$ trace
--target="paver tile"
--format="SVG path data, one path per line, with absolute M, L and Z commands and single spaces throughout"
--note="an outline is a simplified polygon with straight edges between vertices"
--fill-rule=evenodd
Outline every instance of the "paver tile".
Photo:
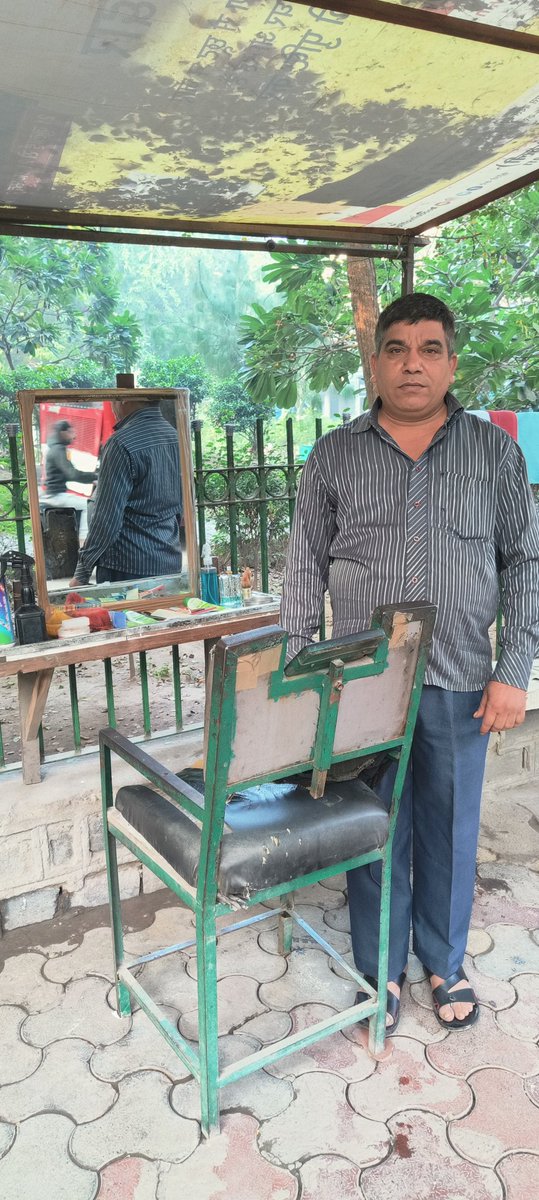
M 250 929 L 245 929 L 226 935 L 218 941 L 217 960 L 217 978 L 221 979 L 227 975 L 248 975 L 259 982 L 275 980 L 286 972 L 286 961 L 284 957 L 268 952 L 258 944 L 259 926 L 256 925 Z M 187 973 L 192 979 L 197 979 L 196 951 L 193 950 L 187 962 Z
M 330 876 L 326 879 L 320 881 L 320 886 L 331 890 L 340 891 L 345 895 L 347 886 L 346 875 L 347 874 L 343 873 L 335 876 Z
M 506 1200 L 523 1200 L 539 1196 L 539 1153 L 535 1154 L 516 1154 L 506 1157 L 499 1163 L 497 1171 L 505 1186 L 506 1192 Z
M 100 1169 L 115 1158 L 137 1156 L 168 1162 L 179 1162 L 190 1155 L 198 1144 L 200 1132 L 197 1122 L 181 1118 L 169 1106 L 170 1081 L 157 1072 L 144 1071 L 135 1073 L 118 1084 L 118 1099 L 115 1105 L 99 1119 L 76 1128 L 71 1139 L 70 1149 L 75 1160 L 83 1166 Z
M 360 1174 L 361 1200 L 503 1200 L 503 1190 L 494 1172 L 462 1160 L 447 1141 L 445 1120 L 434 1114 L 410 1110 L 406 1113 L 390 1119 L 389 1125 L 392 1141 L 392 1151 L 387 1161 Z
M 320 882 L 309 885 L 305 888 L 301 888 L 292 893 L 295 904 L 317 905 L 325 910 L 342 908 L 346 903 L 346 898 L 343 892 L 339 890 L 329 888 Z
M 15 1139 L 17 1131 L 15 1126 L 0 1121 L 0 1159 L 6 1154 Z
M 69 1139 L 74 1127 L 69 1117 L 59 1114 L 44 1113 L 30 1118 L 20 1126 L 15 1142 L 6 1156 L 0 1160 L 0 1194 L 8 1200 L 94 1200 L 97 1190 L 98 1178 L 94 1171 L 82 1168 L 70 1158 L 68 1151 Z
M 479 973 L 506 980 L 517 974 L 533 971 L 539 972 L 539 946 L 533 939 L 528 931 L 517 925 L 493 924 L 488 927 L 493 941 L 492 950 L 476 959 L 475 965 Z
M 346 1101 L 346 1082 L 333 1073 L 319 1071 L 305 1074 L 296 1080 L 296 1097 L 283 1114 L 262 1123 L 259 1138 L 261 1152 L 270 1158 L 295 1167 L 306 1158 L 316 1155 L 333 1154 L 347 1158 L 359 1167 L 382 1160 L 387 1154 L 390 1142 L 386 1127 L 383 1123 L 366 1119 L 355 1112 Z
M 120 1020 L 107 1004 L 106 994 L 110 985 L 107 980 L 93 976 L 83 980 L 77 980 L 69 983 L 59 1003 L 54 1008 L 28 1017 L 21 1027 L 21 1036 L 31 1045 L 43 1047 L 61 1038 L 82 1038 L 96 1046 L 110 1044 L 121 1039 L 130 1028 L 130 1018 Z
M 55 1006 L 62 995 L 62 987 L 43 978 L 41 971 L 46 960 L 41 954 L 27 953 L 7 958 L 0 974 L 0 1005 L 20 1005 L 33 1014 Z
M 219 981 L 217 986 L 218 1000 L 218 1032 L 220 1037 L 244 1025 L 245 1021 L 264 1012 L 264 1005 L 259 998 L 256 979 L 241 975 L 233 975 Z M 189 1011 L 185 1011 L 180 1018 L 179 1029 L 183 1036 L 194 1041 L 198 1040 L 198 1011 L 193 1006 Z
M 195 981 L 187 974 L 186 969 L 187 957 L 182 953 L 175 953 L 145 964 L 139 969 L 138 980 L 155 1002 L 161 1006 L 168 1006 L 182 1012 L 191 1008 L 197 1001 L 197 990 Z
M 112 941 L 110 928 L 96 928 L 86 932 L 80 945 L 64 953 L 49 957 L 43 969 L 45 977 L 56 983 L 66 983 L 74 979 L 79 979 L 94 974 L 113 980 L 114 976 Z
M 432 1068 L 426 1060 L 424 1046 L 408 1038 L 401 1037 L 400 1033 L 391 1039 L 393 1053 L 389 1061 L 379 1065 L 377 1071 L 361 1083 L 352 1084 L 348 1092 L 349 1101 L 356 1111 L 373 1120 L 386 1120 L 398 1112 L 411 1108 L 424 1109 L 448 1118 L 458 1116 L 468 1111 L 473 1101 L 471 1089 L 464 1080 L 441 1074 Z
M 295 909 L 296 913 L 304 920 L 338 952 L 343 953 L 349 950 L 351 943 L 350 935 L 336 930 L 330 927 L 325 920 L 325 914 L 321 908 L 315 905 L 308 905 L 298 904 Z M 274 955 L 278 954 L 277 937 L 277 919 L 266 922 L 259 933 L 259 944 L 265 950 Z M 319 948 L 313 938 L 297 924 L 293 924 L 293 947 Z M 329 910 L 332 912 L 341 910 Z M 320 953 L 324 952 L 320 947 Z
M 221 1089 L 220 1094 L 221 1111 L 225 1112 L 234 1109 L 240 1109 L 249 1113 L 260 1121 L 279 1114 L 285 1110 L 291 1102 L 294 1094 L 292 1084 L 287 1080 L 279 1078 L 261 1069 Z M 198 1084 L 191 1078 L 187 1083 L 178 1084 L 171 1093 L 171 1106 L 182 1116 L 200 1120 L 200 1096 Z M 256 1051 L 260 1045 L 253 1039 L 236 1034 L 232 1036 L 226 1036 L 219 1041 L 219 1056 L 221 1069 Z
M 289 1170 L 269 1162 L 259 1154 L 256 1140 L 257 1122 L 247 1114 L 236 1113 L 223 1116 L 220 1135 L 201 1142 L 189 1160 L 180 1165 L 172 1167 L 159 1185 L 157 1200 L 179 1200 L 184 1197 L 189 1200 L 274 1200 L 297 1200 L 299 1183 Z
M 135 1156 L 120 1159 L 106 1166 L 101 1172 L 99 1189 L 96 1200 L 155 1200 L 157 1190 L 159 1173 L 157 1164 Z
M 332 930 L 344 933 L 350 934 L 350 917 L 347 903 L 344 907 L 328 909 L 324 910 L 324 923 Z
M 476 955 L 485 954 L 492 948 L 493 944 L 492 938 L 485 928 L 477 928 L 471 927 L 469 931 L 466 947 L 466 953 L 472 957 Z
M 87 1042 L 77 1038 L 69 1038 L 53 1043 L 45 1049 L 42 1062 L 33 1075 L 23 1081 L 6 1086 L 0 1091 L 0 1114 L 5 1120 L 19 1122 L 39 1112 L 50 1110 L 64 1112 L 76 1122 L 92 1121 L 103 1114 L 115 1102 L 116 1092 L 110 1085 L 94 1078 L 87 1067 L 94 1047 Z
M 528 926 L 527 922 L 528 916 L 537 911 L 537 895 L 539 887 L 539 876 L 529 868 L 529 863 L 522 867 L 519 863 L 498 861 L 493 863 L 479 865 L 474 907 L 473 924 L 486 924 L 501 921 Z M 475 921 L 476 909 L 481 916 L 479 921 Z
M 499 1026 L 499 1020 L 489 1009 L 483 1008 L 478 1023 L 461 1037 L 448 1034 L 442 1042 L 428 1047 L 426 1052 L 428 1060 L 436 1070 L 464 1078 L 468 1077 L 470 1073 L 486 1066 L 504 1068 L 515 1072 L 523 1076 L 531 1076 L 539 1072 L 539 1048 L 531 1043 L 520 1042 L 503 1031 Z
M 342 1032 L 336 1032 L 275 1062 L 268 1069 L 271 1073 L 283 1077 L 293 1077 L 317 1070 L 325 1070 L 338 1075 L 349 1082 L 364 1079 L 375 1071 L 376 1063 L 368 1054 L 365 1048 L 344 1038 Z M 311 1004 L 303 1004 L 292 1010 L 293 1032 L 304 1030 L 318 1021 L 324 1020 L 332 1015 L 333 1010 L 325 1005 Z
M 190 1073 L 144 1012 L 140 1010 L 133 1015 L 131 1028 L 121 1040 L 94 1051 L 90 1063 L 90 1068 L 97 1078 L 113 1083 L 138 1070 L 156 1070 L 168 1075 L 170 1079 L 176 1081 L 189 1078 Z M 179 1013 L 175 1010 L 163 1007 L 162 1012 L 174 1025 L 178 1022 Z
M 302 1186 L 301 1195 L 301 1200 L 355 1200 L 360 1200 L 360 1194 L 358 1184 L 358 1168 L 348 1160 L 332 1154 L 316 1156 L 310 1159 L 302 1165 L 299 1172 Z
M 288 1011 L 299 1004 L 307 1002 L 327 1004 L 337 1010 L 349 1007 L 354 1001 L 356 988 L 352 981 L 341 980 L 330 968 L 328 957 L 315 950 L 302 951 L 298 949 L 289 956 L 287 973 L 275 982 L 262 984 L 259 990 L 260 998 L 265 1005 L 274 1008 Z
M 475 1096 L 475 1106 L 462 1120 L 452 1122 L 449 1128 L 449 1135 L 452 1143 L 459 1154 L 479 1164 L 494 1167 L 503 1155 L 514 1150 L 535 1152 L 539 1143 L 539 1110 L 529 1097 L 529 1090 L 534 1081 L 523 1082 L 521 1078 L 510 1071 L 487 1067 L 472 1074 L 469 1081 Z
M 249 1019 L 236 1032 L 252 1037 L 263 1045 L 280 1040 L 290 1033 L 292 1026 L 292 1018 L 288 1013 L 271 1010 Z
M 499 1013 L 497 1017 L 497 1025 L 514 1039 L 518 1038 L 536 1042 L 539 1038 L 539 976 L 535 974 L 521 974 L 513 977 L 512 983 L 517 993 L 517 1000 L 515 1005 Z
M 24 1079 L 35 1071 L 41 1062 L 42 1054 L 38 1049 L 28 1046 L 19 1036 L 20 1027 L 27 1015 L 26 1011 L 18 1006 L 10 1005 L 0 1006 L 0 1086 L 17 1082 Z
M 130 956 L 137 957 L 164 948 L 169 945 L 182 943 L 194 938 L 194 916 L 190 910 L 178 904 L 166 907 L 157 911 L 153 922 L 142 930 L 135 930 L 124 933 L 124 946 L 126 951 Z

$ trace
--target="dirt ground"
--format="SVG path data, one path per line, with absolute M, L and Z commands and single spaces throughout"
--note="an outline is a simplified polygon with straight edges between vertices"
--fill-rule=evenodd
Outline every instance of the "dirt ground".
M 108 724 L 104 670 L 103 662 L 91 662 L 77 667 L 77 678 L 82 746 L 96 745 L 99 729 Z M 143 733 L 143 722 L 139 662 L 136 654 L 131 660 L 127 656 L 113 660 L 114 691 L 117 726 L 126 735 L 136 736 Z M 57 668 L 52 680 L 43 723 L 46 756 L 72 750 L 74 746 L 72 730 L 68 668 Z M 152 731 L 173 730 L 175 725 L 171 648 L 165 648 L 147 653 L 148 677 Z M 192 643 L 184 650 L 180 649 L 183 721 L 185 726 L 202 722 L 204 709 L 204 660 L 203 643 Z M 0 683 L 2 733 L 6 763 L 14 763 L 20 760 L 20 740 L 16 682 L 8 678 Z

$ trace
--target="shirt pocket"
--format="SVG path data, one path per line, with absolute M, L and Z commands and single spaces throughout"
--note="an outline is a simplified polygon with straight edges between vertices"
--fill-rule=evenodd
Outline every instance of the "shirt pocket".
M 434 523 L 463 539 L 491 540 L 494 532 L 496 509 L 496 497 L 492 479 L 469 476 L 446 470 L 440 473 L 436 489 L 437 493 L 437 504 L 433 504 Z

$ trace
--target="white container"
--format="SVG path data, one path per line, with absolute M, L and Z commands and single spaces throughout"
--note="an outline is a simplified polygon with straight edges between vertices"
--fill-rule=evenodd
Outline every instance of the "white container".
M 58 630 L 58 638 L 61 639 L 74 636 L 78 636 L 90 633 L 90 621 L 88 617 L 80 616 L 81 617 L 70 618 L 62 622 Z

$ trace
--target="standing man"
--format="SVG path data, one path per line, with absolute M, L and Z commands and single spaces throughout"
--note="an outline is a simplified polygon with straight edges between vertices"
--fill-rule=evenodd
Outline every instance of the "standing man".
M 317 441 L 307 461 L 299 488 L 284 585 L 281 618 L 289 634 L 289 650 L 294 656 L 318 629 L 324 590 L 330 590 L 335 637 L 367 627 L 377 604 L 427 601 L 438 607 L 433 639 L 394 840 L 389 954 L 388 1033 L 395 1031 L 412 927 L 414 951 L 429 973 L 435 1013 L 445 1029 L 463 1029 L 474 1023 L 480 1011 L 462 968 L 472 909 L 481 793 L 488 734 L 518 726 L 524 721 L 527 689 L 539 631 L 539 525 L 522 455 L 516 443 L 498 427 L 466 413 L 449 390 L 456 368 L 454 315 L 434 296 L 418 293 L 394 301 L 378 318 L 372 367 L 379 395 L 371 411 Z M 373 865 L 348 872 L 348 888 L 354 957 L 359 971 L 373 979 L 377 972 L 380 875 Z M 500 656 L 494 671 L 488 630 L 496 616 L 500 592 L 505 623 Z M 389 771 L 378 791 L 390 800 L 392 780 Z
M 87 507 L 87 497 L 67 491 L 67 484 L 75 482 L 87 484 L 96 482 L 96 472 L 85 472 L 77 469 L 68 458 L 67 449 L 75 441 L 75 430 L 67 419 L 56 421 L 47 439 L 47 450 L 45 464 L 46 477 L 45 488 L 45 503 L 48 508 L 70 508 L 79 512 L 79 542 L 84 543 L 88 530 Z
M 161 414 L 158 401 L 126 400 L 111 401 L 116 423 L 113 434 L 104 446 L 89 534 L 79 557 L 76 572 L 69 586 L 87 585 L 95 565 L 97 583 L 122 581 L 156 575 L 179 573 L 181 566 L 179 525 L 182 509 L 182 498 L 178 438 L 176 431 Z

